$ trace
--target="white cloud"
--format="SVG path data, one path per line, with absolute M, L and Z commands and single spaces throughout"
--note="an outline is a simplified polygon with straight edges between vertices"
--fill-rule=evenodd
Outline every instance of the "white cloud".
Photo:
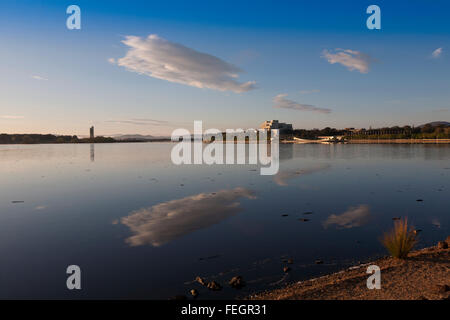
M 34 80 L 46 81 L 49 79 L 42 77 L 38 75 L 32 75 L 31 78 L 36 79 Z
M 440 57 L 443 51 L 443 49 L 441 48 L 439 48 L 433 51 L 431 57 L 432 55 L 432 58 L 436 59 Z
M 1 116 L 0 117 L 2 119 L 14 120 L 17 119 L 23 119 L 24 117 L 25 116 L 9 115 L 3 115 Z
M 372 60 L 368 55 L 360 52 L 348 49 L 344 50 L 345 49 L 337 49 L 333 52 L 329 52 L 328 50 L 323 50 L 323 57 L 331 64 L 339 63 L 346 67 L 351 71 L 356 70 L 363 74 L 368 73 L 370 64 Z
M 275 96 L 273 100 L 274 104 L 274 108 L 280 108 L 296 110 L 301 111 L 308 111 L 322 113 L 331 113 L 331 110 L 326 108 L 321 108 L 306 104 L 301 104 L 291 100 L 284 98 L 288 95 L 286 94 L 280 94 L 276 96 Z
M 122 42 L 130 48 L 125 56 L 116 61 L 110 59 L 110 62 L 115 61 L 117 65 L 125 67 L 127 70 L 147 75 L 151 77 L 200 88 L 206 88 L 224 91 L 232 91 L 237 93 L 244 92 L 254 89 L 254 81 L 242 83 L 238 82 L 237 79 L 242 71 L 241 69 L 216 57 L 161 38 L 153 33 L 144 39 L 136 36 L 127 36 Z
M 125 241 L 132 246 L 136 246 L 149 244 L 156 247 L 187 234 L 217 223 L 235 214 L 241 210 L 240 204 L 238 200 L 243 197 L 253 199 L 254 197 L 252 192 L 244 188 L 237 188 L 229 190 L 223 190 L 212 193 L 202 193 L 180 199 L 173 200 L 161 203 L 148 208 L 144 208 L 130 213 L 128 216 L 121 218 L 120 222 L 130 228 L 134 234 Z
M 301 94 L 305 94 L 318 93 L 321 91 L 317 89 L 312 89 L 314 90 L 300 90 L 299 93 Z
M 339 215 L 331 214 L 323 224 L 326 229 L 329 225 L 335 225 L 339 228 L 350 228 L 362 226 L 368 222 L 370 215 L 370 210 L 368 205 L 360 205 L 356 207 L 351 207 L 345 212 Z

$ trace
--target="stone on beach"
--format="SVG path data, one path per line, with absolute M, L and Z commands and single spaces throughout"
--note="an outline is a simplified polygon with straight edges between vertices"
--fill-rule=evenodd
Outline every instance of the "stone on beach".
M 437 291 L 440 293 L 445 293 L 449 291 L 450 291 L 450 286 L 445 284 L 441 285 L 438 285 L 437 287 Z
M 447 242 L 445 241 L 439 241 L 437 246 L 439 250 L 440 249 L 448 249 L 448 247 L 449 247 Z
M 190 292 L 193 297 L 197 297 L 198 295 L 198 291 L 196 289 L 192 289 L 191 291 L 190 289 Z
M 212 282 L 208 282 L 207 287 L 209 289 L 213 291 L 218 291 L 222 289 L 221 285 L 218 283 L 214 281 L 210 281 Z
M 197 276 L 195 280 L 196 281 L 200 284 L 204 286 L 206 285 L 205 280 L 199 276 Z
M 229 281 L 229 285 L 234 288 L 239 289 L 245 286 L 245 283 L 242 277 L 240 276 L 235 276 Z

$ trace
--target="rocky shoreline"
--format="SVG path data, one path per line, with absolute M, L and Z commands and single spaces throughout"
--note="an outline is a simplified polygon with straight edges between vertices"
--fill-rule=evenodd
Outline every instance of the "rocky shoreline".
M 382 258 L 370 263 L 349 268 L 340 272 L 292 284 L 280 289 L 253 294 L 245 299 L 254 300 L 444 300 L 450 299 L 450 236 L 444 241 L 439 242 L 437 246 L 427 248 L 411 252 L 406 259 L 402 260 L 390 257 Z M 366 272 L 369 265 L 377 265 L 381 271 L 381 289 L 367 289 L 367 278 L 371 275 Z

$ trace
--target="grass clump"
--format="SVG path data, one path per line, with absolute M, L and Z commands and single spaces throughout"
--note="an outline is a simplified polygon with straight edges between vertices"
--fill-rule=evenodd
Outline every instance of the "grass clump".
M 417 242 L 415 229 L 411 226 L 408 227 L 408 222 L 406 217 L 402 219 L 394 222 L 394 229 L 387 233 L 385 233 L 381 241 L 382 243 L 394 258 L 405 259 L 414 246 Z

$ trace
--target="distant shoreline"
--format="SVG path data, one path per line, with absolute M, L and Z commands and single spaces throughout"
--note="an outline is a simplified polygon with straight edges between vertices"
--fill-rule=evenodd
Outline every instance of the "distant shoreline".
M 411 144 L 450 144 L 450 139 L 383 139 L 375 140 L 369 139 L 365 140 L 361 139 L 355 140 L 348 140 L 344 142 L 320 141 L 313 140 L 301 142 L 289 141 L 280 141 L 281 144 L 343 144 Z M 104 144 L 127 143 L 153 143 L 176 142 L 169 139 L 163 139 L 159 140 L 126 140 L 104 141 L 89 141 L 65 142 L 50 142 L 22 143 L 0 143 L 0 145 L 46 145 L 53 144 L 57 145 L 66 144 Z M 208 142 L 203 141 L 204 144 Z M 247 140 L 245 144 L 248 144 Z M 227 142 L 223 142 L 224 144 Z
M 350 139 L 343 141 L 334 141 L 314 140 L 310 140 L 304 139 L 301 141 L 290 140 L 280 141 L 280 143 L 287 144 L 333 144 L 337 143 L 354 144 L 450 144 L 450 139 Z
M 347 143 L 362 144 L 381 144 L 385 143 L 398 144 L 420 144 L 441 143 L 450 143 L 450 139 L 352 139 L 354 140 L 350 139 L 346 141 Z
M 79 144 L 115 144 L 120 143 L 118 144 L 129 143 L 156 143 L 169 142 L 173 142 L 170 140 L 164 140 L 144 141 L 121 141 L 117 140 L 119 141 L 105 142 L 98 142 L 92 141 L 94 142 L 52 142 L 44 143 L 46 142 L 32 143 L 0 143 L 0 146 L 5 145 L 56 145 Z

